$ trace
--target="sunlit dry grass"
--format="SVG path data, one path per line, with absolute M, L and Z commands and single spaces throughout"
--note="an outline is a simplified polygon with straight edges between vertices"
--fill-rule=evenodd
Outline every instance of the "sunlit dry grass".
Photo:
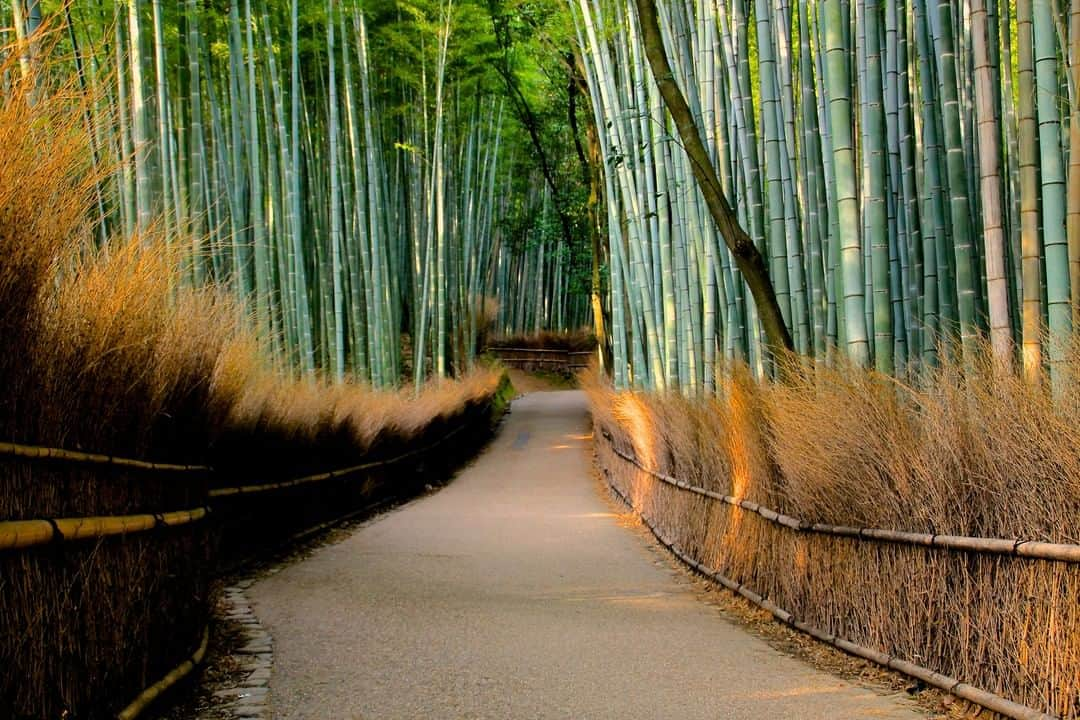
M 648 466 L 705 487 L 749 499 L 811 522 L 925 532 L 1080 543 L 1080 479 L 1078 377 L 1080 350 L 1072 348 L 1056 394 L 999 370 L 985 351 L 977 361 L 948 363 L 912 386 L 854 368 L 807 365 L 794 369 L 784 384 L 756 383 L 743 368 L 730 368 L 715 399 L 688 399 L 672 394 L 617 393 L 595 376 L 582 383 L 590 395 L 595 423 Z M 1080 567 L 1058 563 L 943 551 L 794 532 L 737 509 L 661 484 L 617 457 L 601 439 L 596 450 L 613 483 L 678 544 L 709 565 L 765 595 L 812 625 L 1069 719 L 1080 718 Z
M 226 423 L 212 452 L 214 467 L 232 469 L 220 475 L 223 482 L 246 476 L 261 478 L 260 482 L 293 474 L 344 467 L 376 459 L 390 457 L 440 439 L 459 424 L 464 415 L 489 403 L 501 387 L 502 374 L 498 369 L 478 368 L 459 378 L 426 384 L 418 394 L 410 389 L 375 389 L 359 383 L 334 384 L 317 380 L 290 380 L 260 366 L 254 350 L 228 359 L 229 371 L 219 372 L 219 382 L 236 375 L 236 364 L 246 368 Z

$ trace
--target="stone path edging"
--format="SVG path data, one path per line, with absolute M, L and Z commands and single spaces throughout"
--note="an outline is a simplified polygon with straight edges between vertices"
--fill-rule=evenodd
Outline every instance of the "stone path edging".
M 272 716 L 272 706 L 270 692 L 270 679 L 273 660 L 273 641 L 253 611 L 245 591 L 254 583 L 255 577 L 245 577 L 225 589 L 223 600 L 226 618 L 241 626 L 242 638 L 232 652 L 232 659 L 241 670 L 239 683 L 232 687 L 225 687 L 214 692 L 215 699 L 229 706 L 228 710 L 235 720 L 270 720 Z M 262 574 L 273 574 L 277 570 L 272 568 Z

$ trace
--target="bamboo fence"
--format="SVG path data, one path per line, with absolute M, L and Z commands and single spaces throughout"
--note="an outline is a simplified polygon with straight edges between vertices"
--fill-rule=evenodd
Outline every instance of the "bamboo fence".
M 601 431 L 615 454 L 647 474 L 671 486 L 756 514 L 770 522 L 793 530 L 868 540 L 986 554 L 1009 555 L 1021 558 L 1072 563 L 1080 563 L 1080 545 L 1042 542 L 1033 540 L 946 535 L 909 532 L 889 529 L 852 527 L 809 522 L 782 513 L 754 502 L 711 491 L 644 466 L 636 457 L 616 446 L 610 433 L 606 429 Z
M 462 418 L 463 422 L 434 441 L 394 456 L 284 481 L 254 485 L 214 488 L 207 491 L 205 506 L 170 512 L 112 516 L 59 518 L 0 521 L 0 551 L 18 551 L 40 546 L 129 535 L 193 524 L 209 518 L 218 501 L 352 476 L 365 471 L 393 466 L 407 460 L 432 452 L 466 430 L 477 430 L 478 424 L 495 419 L 499 408 L 499 399 L 492 396 L 484 406 L 486 410 L 477 416 Z M 188 472 L 211 476 L 220 471 L 208 466 L 165 464 L 52 448 L 0 443 L 0 456 L 32 462 L 61 462 L 78 466 L 118 468 L 165 473 Z M 204 629 L 201 641 L 196 650 L 158 681 L 144 690 L 116 716 L 120 720 L 131 720 L 139 715 L 161 695 L 189 674 L 202 662 L 207 649 L 208 631 Z M 349 517 L 384 504 L 385 499 L 344 516 Z M 305 534 L 326 527 L 330 523 L 323 523 L 300 534 Z
M 1057 720 L 1056 716 L 1050 715 L 913 663 L 857 644 L 800 621 L 792 614 L 746 586 L 693 559 L 662 533 L 612 482 L 609 486 L 617 497 L 637 515 L 659 541 L 682 562 L 701 574 L 745 598 L 755 605 L 769 612 L 779 621 L 838 649 L 917 679 L 927 684 L 1015 720 Z
M 809 624 L 749 587 L 694 559 L 663 532 L 615 483 L 607 467 L 602 467 L 612 492 L 637 515 L 659 541 L 684 564 L 770 613 L 782 623 L 847 653 L 896 671 L 1015 720 L 1053 720 L 1057 717 L 900 658 L 858 644 Z M 644 466 L 635 456 L 619 448 L 608 430 L 600 426 L 599 431 L 614 454 L 646 475 L 666 485 L 756 514 L 773 524 L 798 532 L 810 532 L 851 538 L 968 552 L 1072 563 L 1080 561 L 1080 546 L 1026 541 L 1013 539 L 931 535 L 870 528 L 857 528 L 806 522 L 752 502 L 714 492 Z
M 166 528 L 189 524 L 204 519 L 209 513 L 209 506 L 166 513 L 119 516 L 88 517 L 10 521 L 0 522 L 0 550 L 11 550 L 58 542 L 92 539 L 143 532 L 158 528 Z
M 458 426 L 442 437 L 433 442 L 416 449 L 386 459 L 364 463 L 331 471 L 309 475 L 286 481 L 245 486 L 218 488 L 211 489 L 208 495 L 212 498 L 252 494 L 281 489 L 338 478 L 346 477 L 363 471 L 392 465 L 413 457 L 426 453 L 441 445 L 462 431 L 465 426 Z
M 534 370 L 541 370 L 558 372 L 568 375 L 587 368 L 591 357 L 595 355 L 594 351 L 575 351 L 560 349 L 526 348 L 503 346 L 490 346 L 485 350 L 495 355 L 504 365 L 529 371 Z
M 198 508 L 162 513 L 115 516 L 39 519 L 8 521 L 0 521 L 0 551 L 21 549 L 50 543 L 103 538 L 189 524 L 202 520 L 211 513 L 211 505 Z M 465 426 L 459 426 L 433 442 L 393 457 L 284 481 L 254 485 L 214 488 L 207 493 L 210 499 L 254 494 L 350 476 L 363 471 L 390 466 L 431 451 L 463 431 Z M 180 471 L 214 472 L 210 467 L 169 465 L 67 451 L 61 449 L 24 446 L 11 443 L 1 443 L 0 454 L 32 460 L 50 459 L 79 464 L 136 468 L 167 472 Z
M 209 628 L 205 627 L 203 631 L 200 644 L 190 657 L 183 661 L 159 680 L 141 692 L 133 701 L 117 714 L 117 720 L 134 720 L 160 696 L 187 676 L 203 661 L 208 647 L 209 639 Z
M 24 445 L 14 443 L 0 442 L 0 456 L 20 458 L 31 460 L 45 460 L 95 466 L 105 466 L 162 472 L 177 472 L 186 473 L 209 472 L 213 469 L 207 466 L 160 463 L 54 448 Z

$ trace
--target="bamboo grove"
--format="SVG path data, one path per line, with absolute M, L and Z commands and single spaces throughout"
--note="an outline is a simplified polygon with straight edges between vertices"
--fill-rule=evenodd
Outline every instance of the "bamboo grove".
M 799 354 L 850 361 L 906 377 L 939 362 L 939 352 L 974 354 L 985 336 L 1002 362 L 1021 365 L 1032 378 L 1061 360 L 1080 292 L 1080 155 L 1068 152 L 1079 135 L 1080 3 L 919 0 L 880 3 L 863 0 L 670 0 L 657 8 L 664 47 L 737 218 L 764 256 L 782 313 Z M 718 357 L 740 358 L 767 372 L 768 359 L 754 303 L 716 231 L 650 71 L 633 1 L 570 0 L 604 158 L 611 265 L 611 319 L 616 381 L 622 386 L 709 388 Z
M 563 333 L 587 326 L 591 321 L 587 294 L 575 286 L 576 279 L 571 268 L 587 265 L 591 258 L 573 256 L 582 250 L 580 246 L 561 243 L 555 220 L 550 189 L 540 181 L 532 184 L 521 201 L 524 207 L 531 208 L 536 218 L 525 216 L 522 231 L 529 241 L 523 252 L 505 244 L 500 247 L 493 270 L 493 296 L 500 299 L 494 322 L 495 334 L 505 336 L 527 333 L 535 334 L 547 330 Z
M 69 54 L 83 85 L 99 99 L 86 120 L 93 131 L 95 164 L 103 171 L 97 195 L 102 244 L 115 234 L 166 237 L 179 252 L 192 285 L 218 284 L 236 297 L 283 369 L 394 386 L 407 377 L 444 376 L 469 366 L 493 302 L 504 308 L 500 325 L 506 332 L 586 323 L 587 296 L 552 306 L 551 298 L 568 296 L 572 273 L 563 264 L 571 250 L 540 238 L 545 231 L 523 224 L 522 217 L 542 223 L 544 195 L 534 193 L 514 202 L 511 184 L 529 183 L 529 166 L 514 168 L 516 128 L 496 85 L 484 75 L 482 9 L 475 4 L 446 2 L 403 10 L 395 4 L 368 8 L 350 0 L 239 0 L 211 8 L 204 0 L 45 4 L 46 25 L 40 28 L 40 3 L 13 2 L 13 24 L 29 49 L 50 42 Z M 541 280 L 531 294 L 519 294 L 510 284 L 525 269 Z

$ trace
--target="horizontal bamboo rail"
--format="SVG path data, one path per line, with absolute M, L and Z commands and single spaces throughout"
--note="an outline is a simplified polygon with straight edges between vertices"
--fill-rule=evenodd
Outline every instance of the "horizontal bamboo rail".
M 158 514 L 143 514 L 123 516 L 112 516 L 25 520 L 0 522 L 0 550 L 20 549 L 57 542 L 92 539 L 143 532 L 160 527 L 175 527 L 199 521 L 208 515 L 208 507 Z
M 199 508 L 159 514 L 0 521 L 0 551 L 28 548 L 53 543 L 121 535 L 184 525 L 208 518 L 211 507 Z M 58 461 L 102 467 L 116 467 L 165 472 L 197 472 L 210 474 L 221 473 L 213 467 L 156 463 L 96 454 L 0 442 L 0 459 L 6 456 L 31 461 Z M 248 494 L 346 476 L 363 470 L 392 465 L 429 451 L 448 441 L 463 431 L 478 426 L 474 421 L 460 424 L 435 441 L 392 457 L 360 464 L 351 467 L 307 476 L 288 481 L 232 488 L 219 488 L 208 491 L 205 497 L 214 498 Z M 158 681 L 144 690 L 127 706 L 117 714 L 118 720 L 132 720 L 145 711 L 156 699 L 191 673 L 204 660 L 209 640 L 209 627 L 203 629 L 201 641 L 195 652 Z M 387 503 L 386 498 L 348 514 L 345 518 L 355 517 Z M 339 518 L 298 533 L 295 538 L 323 529 L 344 518 Z M 497 392 L 487 400 L 487 408 L 495 408 L 499 396 Z
M 789 612 L 744 585 L 693 559 L 670 540 L 609 480 L 609 487 L 642 521 L 659 541 L 682 562 L 697 572 L 745 598 L 755 605 L 769 612 L 779 621 L 818 640 L 849 654 L 859 657 L 896 671 L 1015 720 L 1059 720 L 1053 716 L 899 658 L 854 643 L 841 637 L 827 633 L 798 619 Z
M 162 694 L 192 672 L 204 659 L 209 644 L 209 627 L 205 627 L 200 644 L 193 654 L 155 683 L 141 692 L 131 703 L 117 714 L 117 720 L 134 720 Z
M 511 366 L 552 366 L 563 370 L 568 373 L 588 367 L 590 357 L 594 355 L 596 351 L 574 351 L 562 349 L 511 347 L 507 346 L 488 346 L 484 351 L 494 353 L 503 364 Z
M 555 354 L 577 356 L 593 355 L 595 351 L 591 350 L 581 351 L 558 349 L 542 348 L 531 348 L 504 346 L 488 346 L 485 351 L 496 352 L 516 352 L 542 354 Z
M 568 364 L 566 360 L 562 358 L 547 358 L 543 357 L 537 358 L 521 357 L 511 358 L 503 357 L 499 360 L 505 364 L 521 363 L 522 364 L 537 364 L 561 366 L 567 366 Z
M 54 448 L 32 446 L 0 441 L 0 457 L 6 456 L 32 460 L 47 460 L 99 466 L 108 466 L 164 472 L 208 472 L 213 469 L 207 466 L 160 463 Z
M 615 454 L 651 476 L 674 487 L 754 513 L 771 522 L 793 530 L 860 539 L 986 554 L 1008 555 L 1021 558 L 1074 563 L 1080 563 L 1080 545 L 1017 539 L 994 538 L 918 533 L 886 529 L 831 525 L 823 523 L 811 523 L 779 512 L 751 501 L 711 491 L 646 467 L 636 457 L 617 447 L 610 433 L 605 428 L 602 433 Z

